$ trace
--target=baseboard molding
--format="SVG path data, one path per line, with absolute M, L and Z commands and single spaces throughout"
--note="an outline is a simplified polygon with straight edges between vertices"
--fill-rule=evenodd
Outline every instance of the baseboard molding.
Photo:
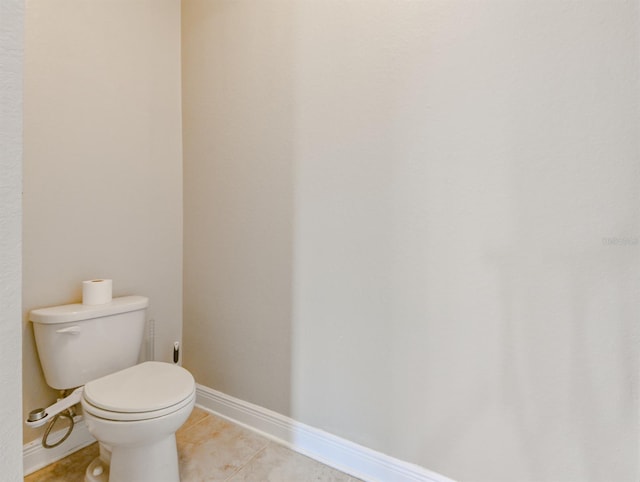
M 453 480 L 419 466 L 405 462 L 296 421 L 280 414 L 201 385 L 197 385 L 197 403 L 200 407 L 245 427 L 311 458 L 368 482 L 454 482 Z M 52 449 L 43 449 L 40 439 L 30 442 L 23 446 L 23 464 L 25 476 L 61 459 L 95 442 L 94 437 L 89 433 L 83 418 L 76 416 L 74 429 L 68 439 L 59 446 Z M 64 429 L 53 433 L 51 439 L 56 440 L 63 435 Z
M 28 475 L 77 451 L 87 446 L 96 441 L 94 437 L 89 433 L 85 422 L 82 416 L 76 416 L 74 419 L 74 428 L 68 439 L 60 445 L 51 449 L 45 449 L 41 444 L 41 438 L 28 443 L 23 446 L 23 464 L 24 476 Z M 49 440 L 55 441 L 62 437 L 66 429 L 62 429 L 52 433 Z
M 300 453 L 353 476 L 369 482 L 455 482 L 448 478 L 418 466 L 397 459 L 296 421 L 290 418 L 256 405 L 235 398 L 202 385 L 197 385 L 197 406 L 261 434 Z

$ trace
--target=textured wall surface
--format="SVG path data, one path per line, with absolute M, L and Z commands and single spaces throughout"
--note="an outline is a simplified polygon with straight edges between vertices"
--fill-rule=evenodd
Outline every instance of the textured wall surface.
M 22 480 L 22 459 L 21 374 L 20 321 L 21 315 L 21 235 L 22 141 L 22 80 L 23 58 L 23 2 L 16 0 L 0 0 L 0 352 L 3 360 L 0 364 L 0 378 L 2 385 L 0 392 L 0 417 L 2 424 L 0 435 L 0 472 L 3 481 L 17 482 Z
M 42 375 L 27 314 L 33 308 L 81 301 L 81 280 L 106 277 L 114 279 L 114 296 L 140 294 L 150 297 L 149 317 L 156 321 L 156 360 L 171 361 L 173 340 L 181 340 L 182 293 L 182 172 L 180 84 L 180 3 L 176 0 L 155 0 L 125 1 L 31 0 L 27 2 L 25 42 L 25 104 L 23 330 L 25 412 L 55 401 L 56 393 L 47 387 Z M 39 436 L 40 430 L 25 429 L 26 441 Z
M 639 105 L 640 100 L 637 1 L 419 1 L 184 1 L 183 8 L 185 179 L 185 363 L 202 383 L 258 404 L 284 411 L 299 420 L 465 482 L 638 481 L 638 292 L 640 288 Z

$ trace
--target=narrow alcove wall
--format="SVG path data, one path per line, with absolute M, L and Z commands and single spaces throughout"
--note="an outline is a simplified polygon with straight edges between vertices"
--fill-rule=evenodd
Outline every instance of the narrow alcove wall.
M 113 278 L 115 296 L 138 294 L 150 297 L 149 317 L 155 320 L 157 360 L 171 361 L 173 341 L 182 339 L 182 160 L 180 86 L 180 3 L 174 0 L 90 1 L 65 0 L 53 2 L 36 0 L 27 2 L 25 23 L 23 285 L 23 348 L 24 412 L 53 403 L 57 395 L 44 381 L 27 316 L 29 309 L 81 301 L 81 280 L 97 278 Z M 43 431 L 24 427 L 25 442 L 39 437 Z

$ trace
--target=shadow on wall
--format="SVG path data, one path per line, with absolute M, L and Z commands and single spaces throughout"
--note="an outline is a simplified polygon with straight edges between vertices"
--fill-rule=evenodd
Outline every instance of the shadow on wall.
M 184 363 L 200 383 L 290 416 L 291 384 L 292 279 L 293 236 L 293 178 L 294 174 L 292 52 L 293 47 L 291 11 L 269 2 L 260 9 L 252 2 L 211 2 L 184 1 L 182 13 L 184 189 Z

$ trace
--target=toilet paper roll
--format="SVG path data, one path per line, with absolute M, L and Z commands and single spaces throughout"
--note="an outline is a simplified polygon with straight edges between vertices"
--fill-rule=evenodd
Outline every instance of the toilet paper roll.
M 91 280 L 83 281 L 82 286 L 82 290 L 83 294 L 82 299 L 82 304 L 87 305 L 96 305 L 108 303 L 112 301 L 112 279 L 95 279 Z

